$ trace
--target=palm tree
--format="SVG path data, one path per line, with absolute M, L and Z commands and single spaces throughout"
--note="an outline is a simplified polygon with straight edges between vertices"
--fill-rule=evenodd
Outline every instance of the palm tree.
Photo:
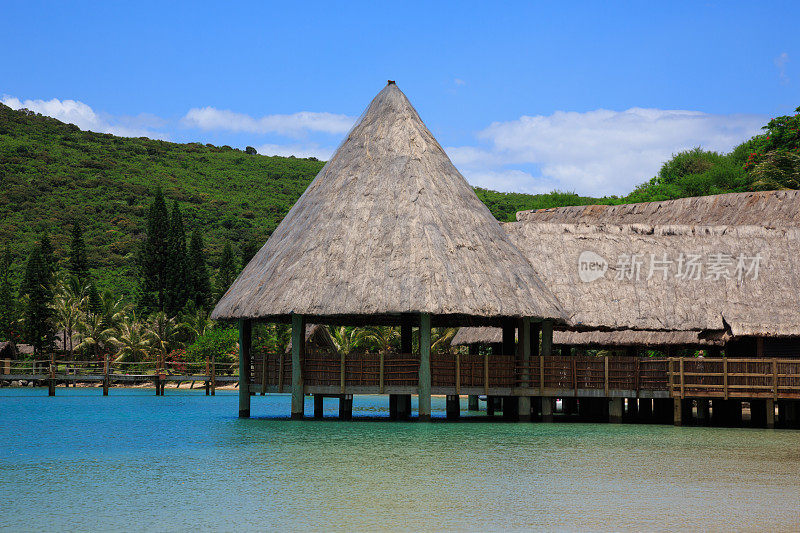
M 338 353 L 344 356 L 348 355 L 358 348 L 363 339 L 363 332 L 358 328 L 342 326 L 336 327 L 329 326 L 329 330 L 330 334 Z
M 127 313 L 131 306 L 124 303 L 123 298 L 117 298 L 109 290 L 105 290 L 100 296 L 100 314 L 102 322 L 106 328 L 114 328 L 119 322 L 125 318 Z
M 182 323 L 176 323 L 175 319 L 168 317 L 162 310 L 151 315 L 150 319 L 146 327 L 146 336 L 159 357 L 162 364 L 166 359 L 167 354 L 171 351 L 181 346 L 180 335 L 186 330 L 186 325 Z
M 360 340 L 369 344 L 374 348 L 377 348 L 378 352 L 386 354 L 396 346 L 400 336 L 398 329 L 394 327 L 382 326 L 371 326 L 361 330 Z
M 87 294 L 86 287 L 81 287 L 78 281 L 73 277 L 66 277 L 62 275 L 58 275 L 54 305 L 55 316 L 58 326 L 63 330 L 63 350 L 67 352 L 67 340 L 69 337 L 69 350 L 71 355 L 74 348 L 72 336 L 76 328 L 81 317 L 83 307 L 87 299 Z
M 431 353 L 438 353 L 445 352 L 450 348 L 450 344 L 458 329 L 459 328 L 433 328 L 431 334 Z
M 209 313 L 202 309 L 197 309 L 194 313 L 186 316 L 184 321 L 185 329 L 190 335 L 190 342 L 194 342 L 198 338 L 202 336 L 210 329 L 214 326 L 214 322 L 209 317 Z
M 142 322 L 137 320 L 136 315 L 132 314 L 123 318 L 118 324 L 116 334 L 108 338 L 109 342 L 117 346 L 118 349 L 117 356 L 114 361 L 119 362 L 125 361 L 136 362 L 146 359 L 152 349 L 151 342 L 148 337 L 147 332 Z
M 90 351 L 94 359 L 98 358 L 99 353 L 104 347 L 108 339 L 115 331 L 111 328 L 106 327 L 100 314 L 91 313 L 87 313 L 82 315 L 76 326 L 77 331 L 76 336 L 78 343 L 74 348 L 78 350 L 86 350 Z

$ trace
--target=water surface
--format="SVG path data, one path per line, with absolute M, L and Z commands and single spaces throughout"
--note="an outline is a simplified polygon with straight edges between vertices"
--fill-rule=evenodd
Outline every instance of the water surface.
M 97 389 L 58 389 L 56 398 L 48 398 L 44 389 L 0 389 L 0 528 L 11 530 L 248 530 L 281 529 L 304 530 L 637 530 L 692 529 L 739 530 L 800 528 L 800 431 L 706 428 L 641 425 L 445 422 L 443 399 L 433 398 L 434 415 L 441 418 L 430 424 L 388 422 L 388 398 L 356 396 L 353 415 L 371 419 L 351 421 L 288 421 L 289 395 L 253 397 L 253 420 L 237 420 L 237 393 L 220 391 L 212 398 L 199 391 L 169 390 L 160 398 L 151 390 L 112 389 L 108 398 Z M 338 402 L 326 399 L 326 414 L 334 417 Z

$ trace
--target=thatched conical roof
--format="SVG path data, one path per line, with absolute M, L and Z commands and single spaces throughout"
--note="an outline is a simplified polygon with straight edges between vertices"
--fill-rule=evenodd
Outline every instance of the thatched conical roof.
M 286 319 L 292 312 L 312 317 L 371 317 L 376 321 L 403 313 L 427 312 L 436 315 L 483 317 L 537 317 L 563 320 L 565 313 L 553 294 L 545 287 L 524 255 L 509 240 L 500 226 L 459 173 L 400 89 L 392 82 L 377 95 L 343 143 L 216 306 L 212 318 L 257 318 Z
M 800 190 L 779 190 L 723 194 L 653 202 L 611 205 L 570 206 L 517 212 L 517 221 L 524 222 L 578 223 L 595 224 L 714 225 L 755 225 L 773 227 L 800 227 Z

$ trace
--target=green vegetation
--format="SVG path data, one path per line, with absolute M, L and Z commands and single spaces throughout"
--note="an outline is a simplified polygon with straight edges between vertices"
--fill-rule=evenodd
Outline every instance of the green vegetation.
M 49 349 L 57 328 L 68 332 L 59 351 L 79 350 L 98 359 L 110 354 L 121 360 L 139 360 L 150 357 L 178 361 L 199 358 L 210 349 L 228 353 L 235 333 L 208 322 L 208 310 L 267 238 L 324 164 L 314 159 L 259 156 L 250 146 L 244 151 L 195 143 L 182 144 L 93 133 L 25 110 L 14 111 L 0 103 L 0 271 L 0 339 L 13 338 L 34 344 L 38 351 Z M 796 115 L 773 118 L 764 128 L 766 133 L 744 142 L 726 155 L 697 148 L 676 154 L 664 164 L 657 175 L 624 197 L 591 198 L 564 191 L 538 195 L 497 192 L 476 187 L 476 193 L 499 221 L 513 221 L 517 211 L 561 206 L 651 201 L 748 190 L 800 187 L 800 107 Z M 339 327 L 330 331 L 341 351 L 364 350 L 395 351 L 398 333 L 391 328 L 359 330 Z M 259 325 L 258 332 L 262 349 L 283 350 L 288 342 L 288 328 L 278 325 Z M 441 346 L 449 344 L 450 331 L 441 331 Z

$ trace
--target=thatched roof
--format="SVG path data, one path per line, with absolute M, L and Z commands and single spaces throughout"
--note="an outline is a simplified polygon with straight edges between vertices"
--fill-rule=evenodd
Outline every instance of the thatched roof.
M 800 191 L 791 190 L 733 193 L 710 196 L 686 198 L 666 201 L 615 205 L 596 205 L 563 207 L 517 212 L 517 220 L 523 222 L 582 223 L 593 224 L 607 223 L 614 224 L 749 225 L 762 225 L 770 227 L 800 226 Z
M 512 241 L 527 254 L 540 276 L 568 310 L 574 329 L 613 329 L 730 331 L 733 335 L 800 336 L 800 307 L 797 302 L 797 294 L 800 289 L 800 228 L 772 229 L 753 226 L 726 227 L 722 226 L 583 225 L 518 222 L 503 225 Z M 597 279 L 582 282 L 578 260 L 585 251 L 589 259 L 608 266 Z M 684 271 L 690 255 L 700 255 L 701 279 L 682 279 L 677 276 L 678 263 L 684 253 Z M 739 278 L 734 271 L 740 254 L 746 257 L 761 256 L 757 279 L 750 273 Z M 733 261 L 725 267 L 732 279 L 708 277 L 712 264 L 720 266 L 722 262 L 715 254 L 726 254 Z M 638 281 L 629 267 L 634 253 L 641 270 Z M 667 272 L 657 269 L 649 277 L 651 261 L 657 267 L 665 255 Z
M 221 299 L 212 314 L 212 319 L 251 318 L 287 320 L 292 312 L 309 316 L 309 322 L 324 323 L 334 317 L 347 321 L 367 316 L 373 324 L 407 313 L 427 312 L 440 317 L 537 317 L 563 320 L 564 311 L 523 255 L 508 240 L 501 227 L 458 172 L 401 90 L 391 82 L 376 96 L 343 143 L 266 242 Z
M 336 346 L 328 330 L 325 326 L 317 324 L 306 324 L 305 333 L 305 341 L 307 345 L 313 344 L 315 348 L 322 349 L 335 353 L 337 350 Z M 286 353 L 290 353 L 292 346 L 291 337 L 286 347 Z
M 700 331 L 653 331 L 622 330 L 618 331 L 553 331 L 553 343 L 557 345 L 592 347 L 626 347 L 630 346 L 655 348 L 671 346 L 710 346 L 715 345 L 722 346 L 727 338 L 723 335 L 705 335 Z M 451 342 L 452 346 L 463 346 L 475 344 L 494 344 L 502 342 L 502 329 L 494 327 L 462 327 L 458 331 Z

